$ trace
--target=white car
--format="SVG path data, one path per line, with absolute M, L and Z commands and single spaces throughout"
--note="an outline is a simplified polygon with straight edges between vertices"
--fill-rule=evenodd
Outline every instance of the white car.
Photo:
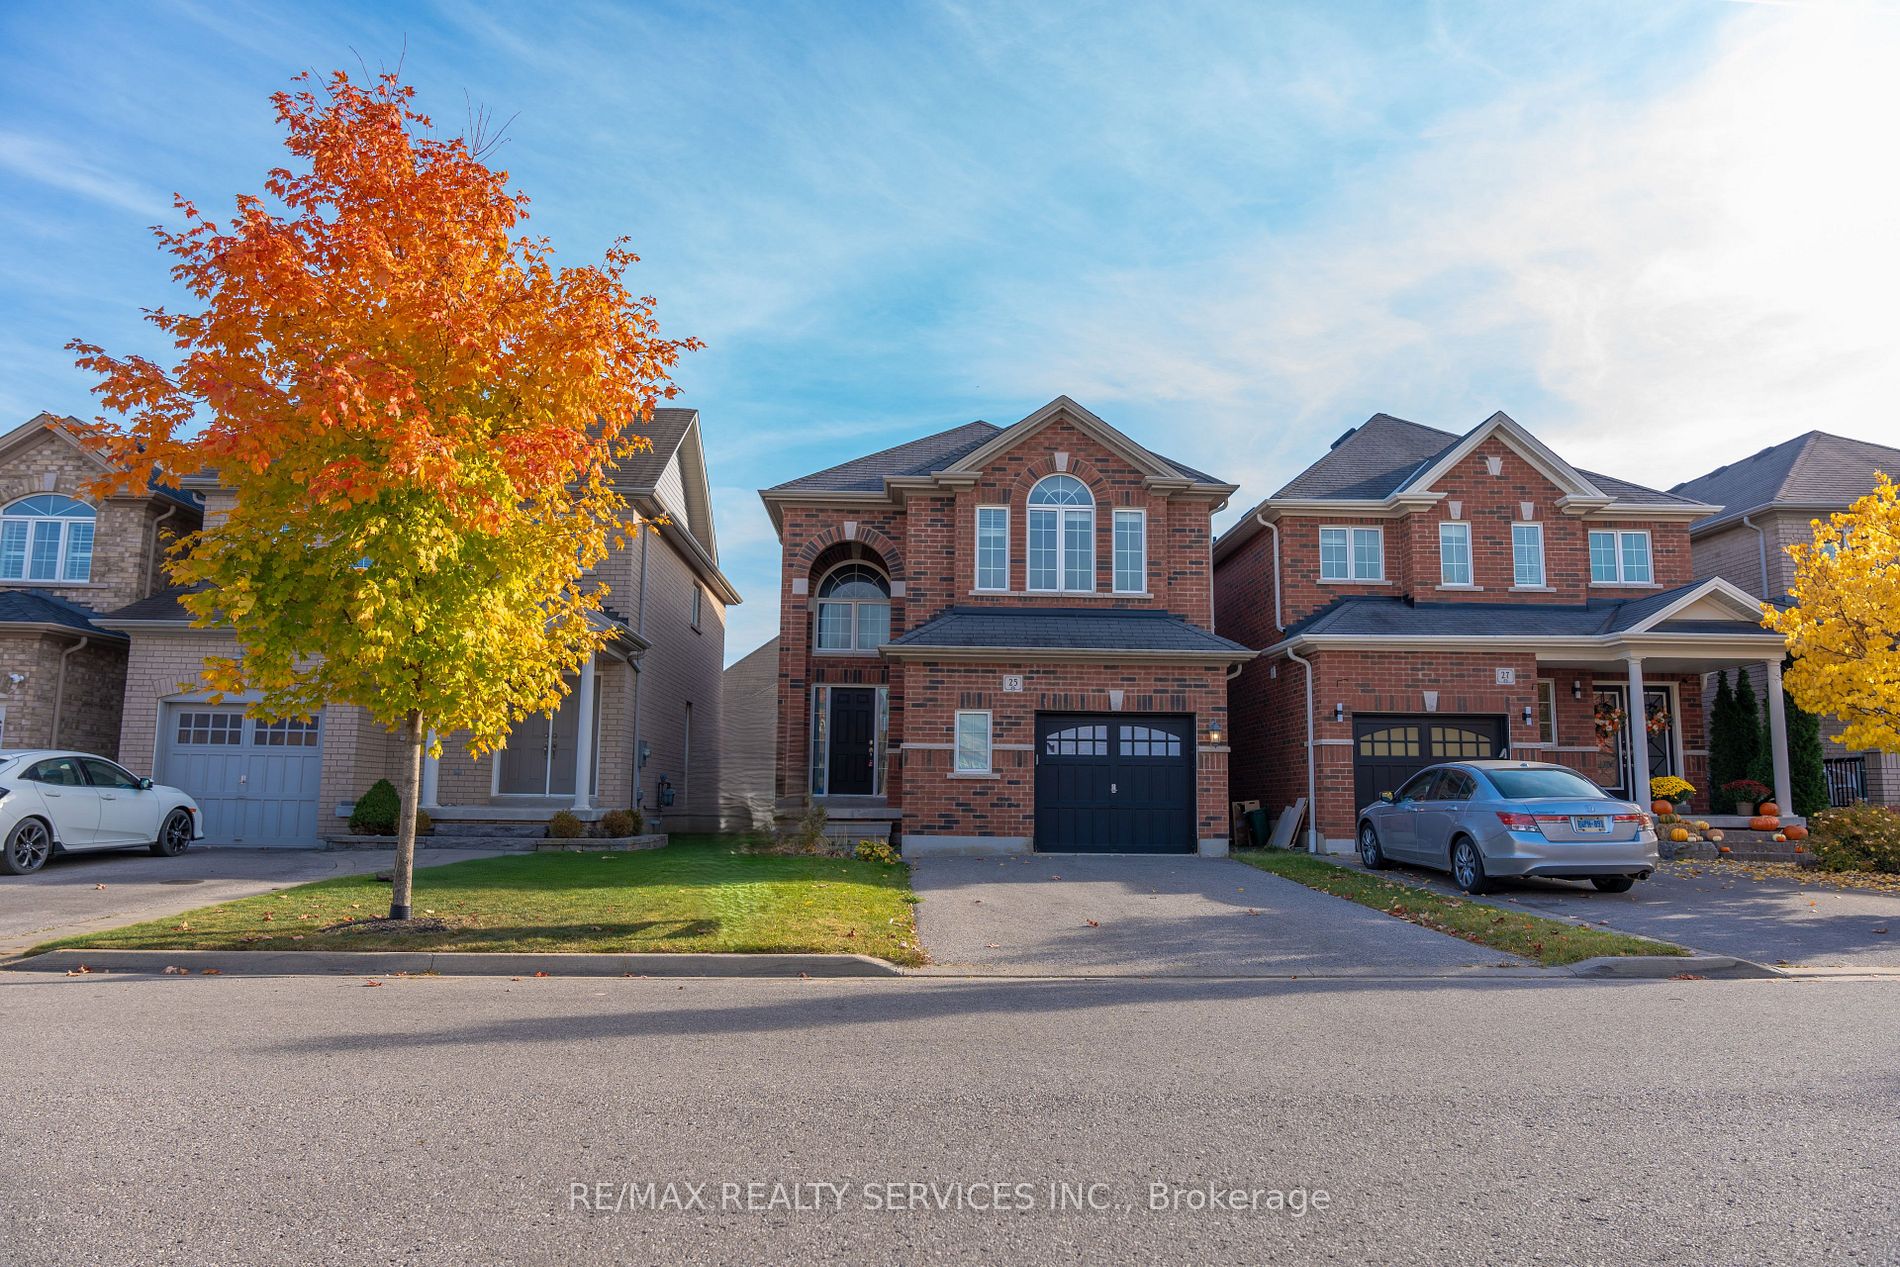
M 21 875 L 37 871 L 54 852 L 76 852 L 144 846 L 160 856 L 176 856 L 204 835 L 202 815 L 195 801 L 183 791 L 133 775 L 112 761 L 86 753 L 55 750 L 0 751 L 0 874 Z

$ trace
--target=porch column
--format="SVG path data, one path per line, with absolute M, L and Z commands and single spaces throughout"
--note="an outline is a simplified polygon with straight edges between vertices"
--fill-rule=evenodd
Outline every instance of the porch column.
M 432 727 L 428 733 L 423 759 L 419 799 L 420 809 L 431 811 L 439 809 L 439 758 L 432 750 L 437 742 L 437 733 Z
M 1641 656 L 1629 655 L 1626 659 L 1628 671 L 1628 711 L 1624 729 L 1628 739 L 1628 781 L 1626 788 L 1628 800 L 1647 805 L 1650 800 L 1647 775 L 1648 755 L 1646 699 Z
M 1795 812 L 1792 805 L 1790 767 L 1787 741 L 1785 709 L 1781 673 L 1781 660 L 1777 659 L 1766 661 L 1769 724 L 1775 798 L 1782 815 L 1791 815 Z
M 590 655 L 582 666 L 578 689 L 578 702 L 575 783 L 572 807 L 576 810 L 591 809 L 591 790 L 593 759 L 595 671 L 594 657 Z

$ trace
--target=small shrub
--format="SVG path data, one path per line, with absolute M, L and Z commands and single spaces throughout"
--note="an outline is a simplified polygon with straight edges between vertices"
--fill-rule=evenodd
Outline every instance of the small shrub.
M 793 853 L 816 854 L 824 852 L 834 844 L 828 838 L 825 830 L 828 818 L 825 807 L 809 801 L 801 818 L 778 835 L 778 844 L 782 852 Z
M 587 824 L 570 811 L 563 810 L 555 813 L 548 822 L 547 832 L 548 838 L 568 840 L 584 838 L 587 834 Z
M 644 829 L 643 816 L 638 810 L 616 809 L 604 813 L 599 821 L 599 827 L 602 835 L 609 838 L 626 838 L 640 835 Z
M 416 832 L 418 836 L 433 834 L 433 820 L 427 812 L 419 809 L 416 814 Z
M 1847 807 L 1828 810 L 1814 816 L 1809 823 L 1810 835 L 1806 844 L 1821 868 L 1832 871 L 1882 872 L 1900 874 L 1900 812 L 1870 803 L 1861 803 Z
M 400 809 L 398 794 L 390 780 L 380 779 L 354 804 L 349 821 L 349 829 L 353 835 L 392 836 L 396 834 Z
M 865 839 L 858 842 L 853 855 L 860 861 L 873 862 L 894 866 L 900 859 L 898 853 L 889 842 Z

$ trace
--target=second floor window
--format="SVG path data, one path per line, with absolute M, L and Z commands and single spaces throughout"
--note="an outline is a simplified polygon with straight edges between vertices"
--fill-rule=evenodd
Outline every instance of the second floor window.
M 1519 587 L 1540 588 L 1545 586 L 1544 552 L 1542 526 L 1538 523 L 1515 523 L 1512 529 L 1513 559 L 1513 585 Z
M 1089 592 L 1094 591 L 1094 503 L 1087 487 L 1074 477 L 1060 474 L 1046 477 L 1031 490 L 1028 500 L 1028 586 L 1029 590 Z
M 1471 558 L 1470 526 L 1468 522 L 1452 521 L 1439 524 L 1439 539 L 1441 563 L 1441 584 L 1449 586 L 1469 586 L 1473 584 Z
M 1320 532 L 1320 579 L 1324 581 L 1380 581 L 1384 579 L 1382 530 L 1378 528 L 1358 527 L 1321 527 Z
M 1594 530 L 1588 533 L 1592 583 L 1601 584 L 1647 585 L 1653 583 L 1650 538 L 1648 531 L 1624 531 Z
M 979 506 L 976 510 L 976 570 L 975 585 L 978 590 L 1006 591 L 1009 587 L 1008 508 L 1004 506 Z
M 889 640 L 891 619 L 889 581 L 874 568 L 862 563 L 853 562 L 841 565 L 827 574 L 818 587 L 816 645 L 820 651 L 871 651 Z
M 89 582 L 96 517 L 94 509 L 81 501 L 55 494 L 40 494 L 17 500 L 0 512 L 0 579 L 52 582 Z
M 1117 509 L 1113 515 L 1113 589 L 1122 593 L 1141 593 L 1147 590 L 1145 536 L 1146 514 L 1141 510 Z

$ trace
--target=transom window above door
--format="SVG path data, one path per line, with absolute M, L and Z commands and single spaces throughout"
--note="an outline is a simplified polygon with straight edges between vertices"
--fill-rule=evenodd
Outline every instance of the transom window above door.
M 1382 529 L 1374 527 L 1323 527 L 1319 530 L 1320 558 L 1320 579 L 1324 581 L 1350 581 L 1373 582 L 1384 580 Z
M 889 581 L 878 569 L 862 562 L 848 562 L 835 568 L 824 577 L 818 588 L 816 644 L 820 651 L 872 651 L 890 639 L 891 599 Z
M 1092 592 L 1095 588 L 1094 544 L 1095 522 L 1094 501 L 1086 485 L 1071 475 L 1058 474 L 1045 477 L 1033 487 L 1028 497 L 1027 530 L 1028 589 L 1044 591 Z
M 75 499 L 55 494 L 40 494 L 16 500 L 0 511 L 0 580 L 55 582 L 89 582 L 96 520 L 95 508 Z

